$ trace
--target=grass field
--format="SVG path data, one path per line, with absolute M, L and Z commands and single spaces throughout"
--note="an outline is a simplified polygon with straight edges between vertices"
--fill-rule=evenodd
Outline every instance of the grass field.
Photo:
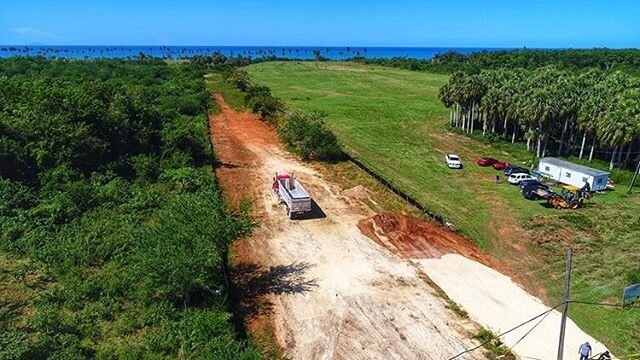
M 495 184 L 496 172 L 490 168 L 479 168 L 474 162 L 479 156 L 489 156 L 529 166 L 535 159 L 521 144 L 493 144 L 450 131 L 448 127 L 448 112 L 437 99 L 438 88 L 447 80 L 447 76 L 346 63 L 268 62 L 247 67 L 255 82 L 268 86 L 289 105 L 308 110 L 319 109 L 328 113 L 327 121 L 344 145 L 347 151 L 432 211 L 445 217 L 455 228 L 487 251 L 511 266 L 514 274 L 533 292 L 554 304 L 561 299 L 562 274 L 565 248 L 569 243 L 575 248 L 572 299 L 588 301 L 619 301 L 622 289 L 636 273 L 640 273 L 640 253 L 637 249 L 640 232 L 640 200 L 637 195 L 628 196 L 621 190 L 598 196 L 586 207 L 577 211 L 564 212 L 544 207 L 538 202 L 524 200 L 516 188 L 507 184 L 503 175 L 501 184 Z M 620 355 L 640 352 L 640 337 L 635 332 L 640 326 L 640 309 L 622 310 L 576 304 L 570 311 L 571 316 L 587 331 L 607 343 Z M 449 170 L 444 163 L 444 155 L 451 152 L 460 154 L 466 167 L 462 170 Z

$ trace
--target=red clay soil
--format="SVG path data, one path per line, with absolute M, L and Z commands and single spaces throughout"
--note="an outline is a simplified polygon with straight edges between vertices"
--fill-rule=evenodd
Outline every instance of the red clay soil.
M 381 213 L 360 222 L 359 227 L 362 233 L 404 258 L 412 259 L 429 258 L 438 258 L 446 254 L 455 253 L 491 266 L 495 266 L 494 261 L 484 254 L 472 243 L 460 235 L 432 221 L 403 214 Z
M 253 170 L 258 164 L 258 158 L 248 149 L 253 145 L 279 145 L 275 131 L 270 125 L 257 119 L 253 114 L 246 112 L 239 112 L 231 108 L 220 94 L 215 94 L 215 99 L 221 108 L 220 112 L 209 117 L 209 124 L 211 131 L 211 140 L 214 146 L 215 155 L 218 165 L 215 170 L 217 178 L 224 194 L 228 197 L 232 205 L 237 205 L 241 200 L 255 197 L 255 186 L 264 186 L 264 184 L 258 184 Z
M 215 158 L 218 164 L 215 169 L 216 177 L 225 197 L 229 200 L 232 206 L 236 206 L 243 200 L 248 200 L 258 198 L 258 190 L 260 186 L 265 186 L 263 179 L 258 178 L 256 172 L 260 160 L 252 150 L 253 145 L 268 146 L 279 146 L 276 133 L 271 126 L 250 113 L 237 111 L 229 106 L 219 93 L 213 96 L 221 109 L 220 113 L 209 115 L 209 122 L 211 141 L 214 146 Z M 278 358 L 272 353 L 279 354 L 284 353 L 284 349 L 277 349 L 277 343 L 274 337 L 273 324 L 268 316 L 258 311 L 246 310 L 256 308 L 264 300 L 260 297 L 252 298 L 241 297 L 240 301 L 243 314 L 249 331 L 252 335 L 252 339 L 263 347 L 265 358 Z M 240 239 L 234 242 L 232 251 L 235 265 L 251 264 L 257 261 L 249 243 L 249 239 Z M 260 216 L 259 207 L 253 206 L 252 211 L 254 215 Z M 234 267 L 233 275 L 236 283 L 241 282 Z M 243 274 L 249 278 L 252 274 Z

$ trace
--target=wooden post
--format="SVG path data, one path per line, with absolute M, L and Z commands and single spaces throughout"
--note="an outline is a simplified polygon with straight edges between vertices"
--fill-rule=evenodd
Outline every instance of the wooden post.
M 566 324 L 569 303 L 570 285 L 571 264 L 572 258 L 572 250 L 570 247 L 567 252 L 566 264 L 564 284 L 564 304 L 562 316 L 559 341 L 557 357 L 558 360 L 563 360 L 564 343 Z

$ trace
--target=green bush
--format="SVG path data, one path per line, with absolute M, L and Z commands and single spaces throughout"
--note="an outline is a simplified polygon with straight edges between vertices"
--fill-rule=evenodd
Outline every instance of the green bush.
M 327 114 L 317 111 L 306 112 L 299 110 L 295 110 L 280 119 L 277 130 L 280 138 L 283 142 L 294 149 L 300 155 L 302 159 L 314 159 L 330 161 L 340 160 L 344 155 L 341 146 L 336 137 L 327 126 L 324 120 Z
M 261 118 L 268 121 L 274 121 L 277 117 L 283 113 L 285 106 L 282 101 L 271 94 L 270 88 L 263 86 L 257 86 L 250 88 L 245 96 L 245 105 L 254 113 L 260 115 Z
M 230 73 L 224 74 L 228 82 L 238 89 L 243 92 L 247 92 L 252 86 L 249 75 L 245 70 L 234 69 Z
M 256 358 L 254 346 L 238 339 L 229 320 L 227 297 L 213 296 L 208 289 L 226 290 L 222 276 L 230 241 L 250 230 L 252 223 L 243 214 L 226 207 L 209 166 L 212 158 L 208 134 L 206 107 L 209 97 L 200 70 L 188 64 L 171 65 L 150 59 L 130 61 L 120 60 L 65 61 L 26 58 L 22 59 L 0 59 L 0 249 L 2 256 L 23 257 L 25 261 L 11 273 L 33 290 L 23 302 L 5 304 L 13 311 L 0 311 L 0 359 L 173 358 Z
M 28 359 L 29 355 L 30 345 L 26 333 L 19 331 L 15 331 L 2 329 L 0 332 L 0 360 L 11 360 Z
M 190 167 L 182 167 L 184 168 L 173 169 L 169 169 L 163 172 L 160 177 L 160 181 L 171 184 L 173 188 L 180 192 L 196 192 L 210 186 L 214 183 L 213 177 L 209 171 L 203 171 L 203 170 Z

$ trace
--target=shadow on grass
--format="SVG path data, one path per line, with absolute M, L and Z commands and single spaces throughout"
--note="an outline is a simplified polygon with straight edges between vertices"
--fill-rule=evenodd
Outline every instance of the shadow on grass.
M 317 279 L 307 279 L 305 274 L 312 265 L 305 262 L 298 262 L 287 265 L 280 265 L 267 268 L 256 264 L 240 264 L 235 267 L 233 271 L 234 282 L 240 296 L 240 307 L 244 318 L 249 319 L 270 313 L 273 307 L 273 303 L 265 295 L 299 294 L 311 291 L 317 286 Z

